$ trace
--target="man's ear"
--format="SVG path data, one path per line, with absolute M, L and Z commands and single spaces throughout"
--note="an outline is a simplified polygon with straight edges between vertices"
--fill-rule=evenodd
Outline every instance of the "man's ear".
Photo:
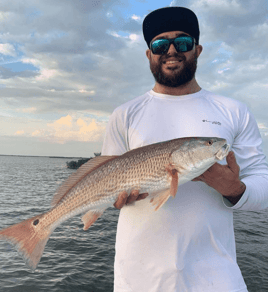
M 203 49 L 202 45 L 198 45 L 196 46 L 197 54 L 197 59 L 201 53 Z
M 146 55 L 149 60 L 150 60 L 150 58 L 151 50 L 149 49 L 146 50 Z

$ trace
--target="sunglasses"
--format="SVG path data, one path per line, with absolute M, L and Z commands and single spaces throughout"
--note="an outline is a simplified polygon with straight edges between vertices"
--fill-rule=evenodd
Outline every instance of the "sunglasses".
M 152 53 L 158 55 L 162 55 L 167 53 L 171 44 L 173 44 L 177 52 L 187 52 L 192 50 L 195 43 L 193 37 L 189 36 L 178 36 L 177 38 L 167 39 L 159 39 L 155 40 L 150 43 L 150 49 Z

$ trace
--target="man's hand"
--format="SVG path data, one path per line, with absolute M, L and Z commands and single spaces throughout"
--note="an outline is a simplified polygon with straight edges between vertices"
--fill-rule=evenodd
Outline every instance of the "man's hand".
M 234 152 L 230 151 L 226 158 L 227 162 L 227 165 L 221 165 L 218 163 L 216 163 L 205 172 L 201 175 L 192 181 L 201 181 L 205 183 L 219 192 L 233 204 L 235 204 L 239 201 L 243 194 L 246 188 L 245 184 L 239 180 L 239 172 L 240 168 L 236 161 L 235 157 Z
M 114 204 L 114 207 L 118 209 L 121 209 L 124 205 L 129 204 L 135 201 L 138 201 L 144 199 L 148 196 L 148 193 L 139 194 L 139 192 L 138 190 L 134 190 L 132 191 L 131 192 L 129 196 L 128 196 L 127 192 L 123 192 L 119 194 L 119 196 L 117 200 Z

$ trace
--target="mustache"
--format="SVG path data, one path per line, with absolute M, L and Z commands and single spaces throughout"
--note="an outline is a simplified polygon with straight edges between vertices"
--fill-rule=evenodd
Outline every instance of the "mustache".
M 186 61 L 186 57 L 182 54 L 174 53 L 176 54 L 168 55 L 162 55 L 159 60 L 159 61 L 163 63 L 164 62 L 168 61 L 171 58 L 179 60 Z

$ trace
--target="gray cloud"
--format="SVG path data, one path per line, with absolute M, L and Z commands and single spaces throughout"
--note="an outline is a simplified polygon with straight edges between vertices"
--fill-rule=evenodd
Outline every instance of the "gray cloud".
M 114 107 L 150 89 L 154 83 L 145 54 L 146 46 L 141 31 L 141 22 L 123 14 L 118 7 L 128 8 L 128 1 L 81 1 L 74 0 L 44 1 L 38 0 L 18 1 L 2 0 L 0 6 L 1 11 L 9 12 L 4 22 L 4 32 L 1 36 L 3 42 L 19 44 L 25 58 L 39 60 L 39 72 L 31 74 L 27 72 L 14 73 L 9 70 L 2 70 L 2 78 L 10 80 L 0 94 L 1 99 L 15 100 L 22 106 L 33 104 L 39 112 L 79 110 L 101 110 L 110 113 Z M 256 95 L 254 104 L 267 105 L 263 84 L 267 84 L 267 67 L 268 27 L 266 17 L 266 0 L 249 1 L 205 0 L 171 1 L 172 6 L 185 6 L 193 9 L 199 17 L 201 33 L 201 41 L 204 45 L 204 52 L 200 55 L 197 77 L 203 87 L 218 93 L 243 100 L 253 106 L 252 95 Z M 127 37 L 133 33 L 139 35 L 139 40 L 133 41 Z M 121 36 L 117 37 L 112 34 L 122 32 Z M 260 105 L 259 110 L 265 112 Z M 46 74 L 51 75 L 45 79 Z M 251 97 L 246 97 L 249 92 Z M 139 15 L 141 19 L 145 15 Z
M 0 4 L 0 20 L 2 28 L 0 43 L 13 45 L 17 52 L 10 51 L 10 55 L 0 56 L 1 87 L 0 96 L 2 115 L 11 115 L 10 124 L 18 115 L 24 123 L 14 123 L 14 132 L 22 133 L 23 128 L 15 128 L 20 124 L 30 131 L 30 124 L 35 126 L 34 131 L 40 128 L 40 135 L 46 130 L 47 124 L 68 115 L 82 117 L 89 117 L 105 123 L 113 109 L 123 103 L 152 89 L 154 82 L 145 53 L 147 47 L 142 35 L 142 18 L 157 6 L 153 1 L 150 9 L 147 1 L 139 0 L 139 5 L 143 3 L 146 9 L 138 15 L 132 12 L 129 1 L 104 0 L 100 1 L 82 0 L 29 0 L 25 1 L 13 0 L 2 0 Z M 216 93 L 235 98 L 247 104 L 259 123 L 263 123 L 263 132 L 264 144 L 268 145 L 267 93 L 268 75 L 267 59 L 268 39 L 267 5 L 265 0 L 216 0 L 170 0 L 170 6 L 183 6 L 193 9 L 199 17 L 201 36 L 200 41 L 204 49 L 198 61 L 197 79 L 201 86 Z M 0 137 L 1 150 L 5 147 L 10 150 L 9 154 L 16 153 L 16 148 L 11 145 L 20 143 L 34 145 L 36 149 L 42 149 L 45 156 L 53 152 L 57 155 L 70 155 L 73 149 L 82 156 L 88 156 L 88 144 L 92 145 L 92 152 L 97 152 L 102 143 L 97 144 L 68 142 L 64 147 L 66 153 L 62 152 L 62 147 L 37 140 L 38 135 L 30 138 L 22 135 L 14 137 Z M 37 71 L 29 71 L 14 72 L 2 65 L 13 60 L 33 64 Z M 25 148 L 23 155 L 29 150 Z M 137 15 L 135 19 L 130 16 Z
M 3 79 L 7 79 L 16 77 L 27 78 L 32 78 L 38 76 L 38 73 L 33 71 L 27 70 L 19 72 L 14 72 L 10 69 L 5 68 L 2 66 L 0 66 L 0 78 Z
M 191 6 L 200 17 L 201 37 L 201 43 L 204 43 L 204 51 L 200 59 L 203 58 L 202 65 L 202 75 L 208 75 L 213 74 L 213 78 L 226 82 L 235 87 L 236 86 L 249 85 L 256 81 L 260 81 L 267 82 L 266 78 L 267 74 L 267 53 L 268 45 L 267 36 L 268 32 L 267 9 L 267 2 L 264 0 L 252 1 L 248 0 L 244 1 L 217 1 L 202 0 L 193 2 Z M 229 67 L 229 71 L 219 75 L 218 72 L 221 68 Z M 224 47 L 230 54 L 224 55 Z M 229 61 L 229 64 L 225 64 Z

